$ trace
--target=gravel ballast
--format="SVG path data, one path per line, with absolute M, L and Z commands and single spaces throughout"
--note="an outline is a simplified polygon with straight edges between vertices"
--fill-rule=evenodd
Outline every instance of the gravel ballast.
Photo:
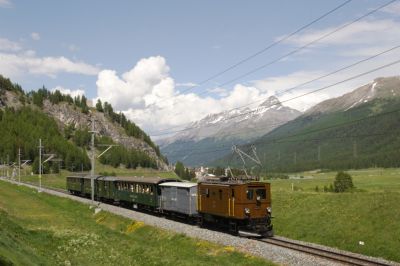
M 182 233 L 190 237 L 204 240 L 227 246 L 233 246 L 236 250 L 266 259 L 273 262 L 284 265 L 342 265 L 335 262 L 296 251 L 247 238 L 234 236 L 226 233 L 214 231 L 183 223 L 131 210 L 112 205 L 96 202 L 97 208 L 131 219 L 144 222 L 145 224 L 171 231 L 178 233 Z M 83 198 L 44 188 L 42 188 L 42 192 L 53 195 L 71 199 L 89 205 L 92 203 L 90 199 Z M 22 184 L 34 189 L 38 189 L 38 187 L 27 184 Z M 16 184 L 17 182 L 1 178 L 3 180 Z M 387 262 L 392 265 L 400 265 L 396 263 Z

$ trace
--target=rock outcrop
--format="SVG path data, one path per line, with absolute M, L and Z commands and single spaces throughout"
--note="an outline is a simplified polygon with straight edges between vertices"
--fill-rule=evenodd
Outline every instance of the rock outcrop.
M 62 102 L 58 104 L 53 104 L 46 99 L 43 104 L 43 111 L 47 114 L 55 119 L 61 131 L 64 131 L 65 126 L 72 125 L 76 128 L 83 129 L 91 129 L 92 125 L 92 118 L 94 118 L 95 124 L 95 131 L 97 131 L 100 136 L 106 136 L 112 138 L 117 143 L 129 149 L 136 149 L 144 152 L 156 161 L 159 168 L 166 171 L 169 167 L 158 157 L 154 149 L 148 144 L 142 140 L 127 135 L 122 127 L 117 124 L 110 121 L 103 113 L 91 110 L 89 114 L 85 114 L 78 108 L 65 102 Z

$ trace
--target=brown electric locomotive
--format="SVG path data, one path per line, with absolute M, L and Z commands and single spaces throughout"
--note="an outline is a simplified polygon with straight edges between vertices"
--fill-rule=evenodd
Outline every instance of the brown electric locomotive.
M 236 233 L 239 231 L 244 231 L 256 233 L 262 236 L 273 236 L 273 228 L 271 220 L 271 201 L 270 184 L 268 183 L 253 181 L 245 181 L 238 180 L 234 181 L 207 181 L 198 183 L 198 204 L 199 224 L 201 225 L 205 222 L 227 226 L 232 233 Z

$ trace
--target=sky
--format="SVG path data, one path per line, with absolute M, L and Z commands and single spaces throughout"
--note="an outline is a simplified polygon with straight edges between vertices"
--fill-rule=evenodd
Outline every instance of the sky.
M 299 85 L 394 47 L 400 45 L 400 0 L 352 24 L 345 26 L 361 16 L 390 1 L 372 0 L 353 0 L 310 26 L 219 76 L 215 75 L 258 52 L 347 1 L 290 0 L 262 1 L 211 0 L 197 1 L 122 1 L 89 0 L 85 1 L 44 1 L 0 0 L 0 74 L 21 85 L 25 91 L 37 90 L 43 86 L 50 90 L 56 90 L 76 96 L 84 94 L 90 99 L 110 102 L 116 111 L 120 111 L 155 138 L 166 136 L 210 114 L 247 105 L 251 107 L 257 106 L 270 96 L 275 95 L 288 106 L 302 111 L 326 99 L 338 96 L 370 82 L 376 77 L 399 75 L 400 63 L 302 97 L 305 93 L 328 86 L 400 59 L 400 47 L 356 66 L 303 86 Z M 343 28 L 319 41 L 314 41 L 340 27 Z M 282 92 L 294 87 L 292 91 Z

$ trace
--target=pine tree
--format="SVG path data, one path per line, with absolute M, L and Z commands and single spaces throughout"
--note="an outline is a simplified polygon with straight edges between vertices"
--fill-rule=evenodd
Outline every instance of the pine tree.
M 96 105 L 96 110 L 99 112 L 103 112 L 103 107 L 102 103 L 100 99 L 98 99 Z

